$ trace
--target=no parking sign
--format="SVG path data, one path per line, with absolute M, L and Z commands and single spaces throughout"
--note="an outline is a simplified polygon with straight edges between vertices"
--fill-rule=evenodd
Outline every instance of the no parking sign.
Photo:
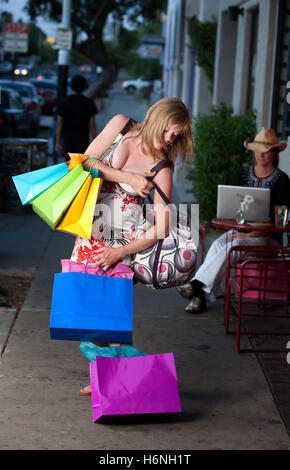
M 19 52 L 26 53 L 28 50 L 28 41 L 29 25 L 22 23 L 6 23 L 5 27 L 5 31 L 4 48 L 5 52 Z

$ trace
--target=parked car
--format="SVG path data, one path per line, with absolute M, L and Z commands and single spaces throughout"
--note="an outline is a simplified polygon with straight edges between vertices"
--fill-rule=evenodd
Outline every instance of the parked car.
M 11 62 L 7 61 L 2 61 L 4 62 L 0 62 L 0 73 L 7 73 L 12 72 L 13 68 L 13 66 Z
M 75 71 L 77 72 L 71 74 L 71 78 L 76 73 L 81 75 L 86 79 L 88 87 L 92 85 L 92 83 L 95 83 L 98 77 L 96 70 L 96 67 L 93 65 L 88 64 L 84 64 L 79 67 L 79 71 Z
M 91 73 L 93 70 L 93 66 L 89 64 L 84 64 L 79 67 L 81 73 L 87 72 L 85 73 Z
M 18 63 L 14 69 L 14 75 L 19 76 L 24 76 L 26 77 L 28 75 L 32 68 L 32 64 L 28 64 L 20 63 L 19 64 Z
M 151 83 L 153 82 L 145 80 L 143 77 L 140 77 L 134 80 L 129 80 L 123 81 L 121 86 L 127 93 L 132 94 L 137 90 L 139 90 L 143 88 L 149 87 L 153 84 Z
M 34 137 L 38 135 L 39 128 L 41 116 L 41 106 L 38 97 L 36 89 L 34 85 L 28 82 L 19 81 L 15 80 L 8 80 L 0 79 L 0 87 L 4 86 L 16 90 L 20 95 L 22 100 L 27 108 L 30 110 L 33 117 L 33 135 Z
M 30 76 L 31 78 L 39 80 L 52 80 L 56 81 L 58 80 L 58 76 L 56 71 L 55 70 L 47 69 L 42 69 L 44 70 L 34 71 L 32 72 Z
M 43 113 L 51 114 L 56 106 L 57 102 L 57 82 L 53 80 L 43 80 L 31 79 L 30 82 L 35 86 L 38 96 L 42 98 L 42 102 L 41 107 Z
M 0 137 L 18 137 L 20 136 L 33 137 L 33 117 L 31 112 L 22 101 L 18 92 L 12 89 L 1 86 L 0 118 Z

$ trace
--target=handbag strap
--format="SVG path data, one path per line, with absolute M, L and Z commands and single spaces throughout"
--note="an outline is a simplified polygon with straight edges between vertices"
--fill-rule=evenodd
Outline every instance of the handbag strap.
M 96 256 L 94 255 L 92 255 L 86 260 L 84 273 L 87 274 L 86 270 L 87 268 L 87 266 L 90 260 Z M 102 275 L 104 275 L 104 268 L 102 267 L 101 266 L 102 270 Z
M 129 133 L 129 131 L 137 121 L 136 121 L 131 118 L 130 118 L 124 127 L 121 131 L 120 133 L 123 135 L 125 135 L 128 131 Z
M 152 183 L 159 194 L 166 204 L 168 205 L 171 203 L 167 196 L 165 194 L 158 185 L 158 184 L 154 182 L 154 179 L 159 172 L 160 171 L 164 168 L 168 167 L 172 168 L 172 164 L 167 158 L 166 160 L 162 160 L 156 164 L 152 169 L 151 167 L 151 171 L 155 172 L 155 175 L 151 176 L 152 177 L 147 177 L 148 181 L 152 182 Z M 153 204 L 153 201 L 149 193 L 148 198 L 151 204 Z
M 167 160 L 162 160 L 155 165 L 150 171 L 155 171 L 155 175 L 151 177 L 146 178 L 153 184 L 155 189 L 157 190 L 161 197 L 168 206 L 171 203 L 169 199 L 157 184 L 153 181 L 156 175 L 160 171 L 164 168 L 172 167 L 172 163 L 166 159 Z M 163 238 L 157 242 L 157 246 L 153 265 L 152 270 L 152 283 L 155 288 L 158 288 L 157 273 L 158 269 L 158 265 L 163 244 Z M 150 195 L 147 196 L 151 204 L 154 203 Z
M 158 269 L 158 265 L 162 248 L 163 244 L 163 239 L 162 239 L 157 242 L 157 246 L 154 261 L 152 271 L 152 282 L 153 286 L 157 289 L 158 288 L 157 273 Z

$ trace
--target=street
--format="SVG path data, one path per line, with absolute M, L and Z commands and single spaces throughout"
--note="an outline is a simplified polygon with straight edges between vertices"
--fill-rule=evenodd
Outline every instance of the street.
M 11 329 L 6 328 L 8 337 L 0 366 L 0 449 L 5 450 L 178 450 L 253 449 L 264 450 L 286 450 L 290 448 L 290 440 L 288 432 L 258 358 L 255 354 L 238 354 L 235 349 L 235 336 L 224 334 L 223 299 L 209 304 L 206 312 L 192 316 L 184 311 L 187 301 L 181 297 L 175 289 L 153 291 L 139 284 L 134 287 L 134 346 L 149 354 L 173 352 L 176 365 L 182 412 L 175 416 L 147 420 L 143 417 L 132 422 L 100 424 L 93 422 L 91 400 L 77 395 L 78 390 L 89 383 L 89 363 L 79 350 L 79 344 L 72 341 L 51 341 L 49 335 L 49 318 L 54 273 L 61 272 L 60 260 L 70 257 L 74 242 L 74 236 L 52 230 L 36 215 L 16 215 L 0 213 L 0 267 L 1 271 L 14 269 L 34 271 L 35 276 L 27 297 L 21 309 L 11 322 Z M 133 96 L 125 94 L 116 81 L 103 110 L 96 118 L 99 132 L 114 114 L 123 113 L 137 120 L 143 120 L 147 105 L 135 101 Z M 50 136 L 51 119 L 42 122 L 41 136 Z M 249 341 L 245 335 L 243 341 Z

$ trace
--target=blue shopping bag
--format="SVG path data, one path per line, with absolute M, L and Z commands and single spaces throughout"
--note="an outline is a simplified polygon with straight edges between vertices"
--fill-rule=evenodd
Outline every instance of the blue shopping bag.
M 90 341 L 116 343 L 132 343 L 133 317 L 133 283 L 132 279 L 110 277 L 86 273 L 67 272 L 55 274 L 52 298 L 50 325 L 50 339 L 61 340 Z
M 43 192 L 59 180 L 69 172 L 69 166 L 65 163 L 61 163 L 59 164 L 43 168 L 29 172 L 13 176 L 12 178 L 17 190 L 19 196 L 23 205 L 30 204 L 32 200 Z

